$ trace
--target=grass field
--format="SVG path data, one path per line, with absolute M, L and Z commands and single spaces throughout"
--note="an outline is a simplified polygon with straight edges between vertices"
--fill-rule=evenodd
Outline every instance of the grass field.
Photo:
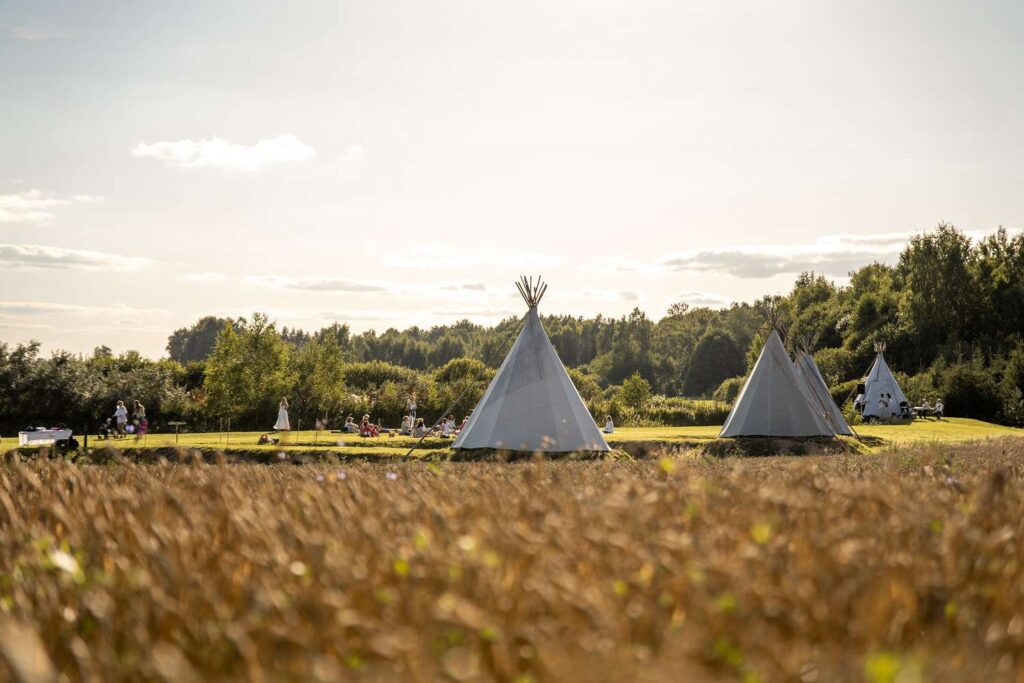
M 62 460 L 8 461 L 0 470 L 0 680 L 67 680 L 442 681 L 853 681 L 884 683 L 936 681 L 1021 681 L 1024 671 L 1024 440 L 1006 438 L 988 443 L 900 445 L 871 456 L 717 459 L 688 456 L 642 461 L 532 462 L 501 466 L 477 463 L 406 463 L 286 467 L 122 463 L 114 467 L 78 466 Z
M 189 448 L 259 451 L 318 451 L 357 455 L 404 456 L 418 441 L 408 437 L 365 439 L 350 434 L 305 431 L 284 433 L 280 444 L 261 446 L 256 443 L 262 432 L 249 432 L 180 434 L 178 445 Z M 954 443 L 1008 436 L 1024 436 L 1024 430 L 1011 428 L 963 418 L 949 418 L 941 421 L 916 421 L 910 424 L 882 425 L 862 425 L 855 428 L 859 434 L 871 439 L 871 448 L 876 449 L 893 444 L 905 444 L 925 442 Z M 716 439 L 720 426 L 696 427 L 680 427 L 620 428 L 606 439 L 613 447 L 635 442 L 691 443 L 698 444 Z M 90 437 L 90 447 L 109 444 L 121 449 L 175 447 L 175 434 L 150 434 L 140 441 L 130 438 L 106 442 Z M 451 441 L 438 438 L 428 438 L 414 453 L 419 456 L 447 452 Z M 16 447 L 18 439 L 9 437 L 0 438 L 0 452 Z

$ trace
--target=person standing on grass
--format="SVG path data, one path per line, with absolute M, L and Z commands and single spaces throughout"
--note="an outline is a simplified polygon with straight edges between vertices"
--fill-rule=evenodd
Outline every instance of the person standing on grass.
M 133 420 L 136 427 L 136 438 L 139 439 L 144 436 L 148 428 L 148 421 L 146 417 L 146 413 L 145 408 L 142 403 L 136 399 L 133 404 Z
M 114 416 L 118 434 L 123 435 L 125 434 L 128 415 L 128 411 L 123 401 L 118 399 L 116 406 Z
M 415 422 L 416 416 L 417 406 L 415 392 L 414 390 L 410 390 L 410 394 L 407 403 L 407 411 L 411 421 Z
M 273 428 L 278 431 L 290 431 L 290 425 L 288 411 L 288 403 L 286 398 L 282 398 L 279 405 L 279 411 L 277 420 Z

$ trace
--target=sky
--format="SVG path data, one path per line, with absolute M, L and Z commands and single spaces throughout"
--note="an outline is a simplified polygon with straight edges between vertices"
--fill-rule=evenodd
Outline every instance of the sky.
M 800 271 L 814 270 L 842 282 L 850 270 L 874 261 L 893 262 L 908 236 L 947 221 L 975 235 L 1024 225 L 1024 3 L 985 1 L 760 2 L 611 0 L 411 0 L 285 3 L 264 1 L 88 2 L 0 0 L 0 342 L 41 341 L 44 348 L 87 353 L 99 344 L 161 356 L 169 333 L 205 315 L 236 316 L 264 310 L 281 324 L 313 330 L 340 320 L 356 330 L 447 324 L 463 318 L 487 324 L 526 310 L 512 283 L 521 274 L 543 275 L 550 285 L 542 313 L 621 316 L 638 306 L 657 320 L 673 302 L 717 306 L 787 291 Z

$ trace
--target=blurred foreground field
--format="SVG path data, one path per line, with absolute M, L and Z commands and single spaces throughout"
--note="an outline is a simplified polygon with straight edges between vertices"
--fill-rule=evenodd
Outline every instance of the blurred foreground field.
M 353 464 L 344 466 L 121 464 L 98 466 L 11 457 L 0 468 L 0 678 L 88 680 L 643 681 L 1018 681 L 1024 674 L 1024 440 L 1008 438 L 964 445 L 935 443 L 896 447 L 877 454 L 795 458 L 711 459 L 694 454 L 641 461 Z

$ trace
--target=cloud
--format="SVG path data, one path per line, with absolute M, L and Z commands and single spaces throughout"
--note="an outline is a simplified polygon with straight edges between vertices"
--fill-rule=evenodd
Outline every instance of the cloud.
M 310 276 L 298 277 L 276 276 L 255 276 L 247 278 L 248 282 L 279 289 L 287 289 L 305 291 L 362 293 L 373 292 L 388 292 L 393 290 L 393 285 L 381 282 L 359 280 L 342 277 L 322 277 Z
M 102 306 L 81 305 L 31 301 L 0 301 L 0 317 L 8 319 L 30 317 L 65 315 L 91 315 L 98 314 L 120 316 L 126 316 L 129 321 L 144 315 L 166 315 L 170 312 L 164 309 L 144 308 L 137 308 L 124 305 Z
M 739 278 L 767 278 L 783 274 L 795 274 L 806 271 L 812 271 L 831 276 L 841 277 L 871 262 L 891 263 L 897 259 L 911 237 L 922 233 L 919 231 L 863 235 L 841 234 L 824 236 L 812 242 L 791 244 L 745 245 L 704 248 L 664 255 L 652 263 L 616 260 L 608 262 L 608 269 L 621 272 L 672 272 L 723 273 Z M 964 231 L 970 238 L 976 239 L 989 235 L 992 231 Z
M 365 293 L 382 293 L 399 296 L 434 296 L 441 297 L 464 296 L 479 296 L 489 293 L 485 283 L 477 282 L 406 284 L 328 276 L 309 276 L 295 277 L 270 275 L 246 277 L 247 282 L 279 289 L 318 292 Z
M 189 273 L 180 275 L 179 279 L 186 282 L 201 283 L 221 282 L 228 278 L 225 274 L 214 272 L 206 272 L 202 273 Z
M 628 289 L 613 290 L 593 289 L 578 290 L 566 289 L 557 289 L 545 296 L 545 302 L 549 298 L 555 300 L 578 299 L 588 299 L 611 303 L 618 302 L 638 302 L 644 299 L 644 294 L 640 291 Z
M 101 252 L 35 245 L 0 244 L 0 269 L 54 270 L 86 270 L 127 271 L 136 270 L 148 264 L 151 260 L 142 257 L 115 255 Z
M 905 246 L 910 233 L 889 233 L 881 235 L 865 236 L 843 235 L 824 236 L 812 243 L 802 244 L 743 246 L 701 249 L 667 255 L 658 260 L 657 265 L 669 271 L 720 272 L 740 278 L 766 278 L 781 274 L 792 274 L 811 270 L 828 275 L 841 276 L 872 261 L 892 261 Z
M 35 189 L 12 194 L 0 194 L 0 223 L 45 223 L 53 218 L 52 209 L 75 202 L 81 203 L 102 201 L 103 197 L 83 194 L 78 194 L 65 198 Z
M 458 249 L 449 245 L 437 243 L 424 243 L 412 251 L 387 253 L 382 260 L 385 265 L 398 268 L 442 269 L 457 268 L 478 268 L 482 267 L 525 268 L 550 267 L 561 265 L 561 257 L 537 253 L 506 253 L 489 251 L 475 252 L 464 247 Z
M 292 163 L 306 161 L 317 155 L 315 149 L 301 142 L 290 132 L 271 139 L 262 139 L 250 146 L 241 145 L 216 137 L 197 140 L 160 141 L 150 144 L 141 141 L 130 151 L 134 156 L 157 159 L 167 165 L 188 168 L 210 166 L 249 171 L 259 170 L 266 165 L 277 163 Z
M 397 311 L 367 310 L 325 308 L 307 309 L 273 308 L 243 309 L 239 308 L 215 310 L 213 314 L 222 317 L 234 318 L 243 317 L 248 318 L 255 312 L 265 313 L 274 321 L 288 325 L 301 324 L 308 327 L 313 326 L 325 326 L 337 321 L 341 322 L 352 321 L 395 321 L 405 319 L 406 313 Z
M 69 203 L 68 200 L 46 195 L 39 190 L 34 189 L 19 193 L 0 195 L 0 223 L 30 222 L 41 223 L 50 220 L 53 216 L 50 210 L 55 207 Z
M 731 304 L 733 300 L 719 295 L 697 291 L 689 291 L 678 294 L 673 301 L 684 303 L 694 307 L 717 308 L 725 307 Z

